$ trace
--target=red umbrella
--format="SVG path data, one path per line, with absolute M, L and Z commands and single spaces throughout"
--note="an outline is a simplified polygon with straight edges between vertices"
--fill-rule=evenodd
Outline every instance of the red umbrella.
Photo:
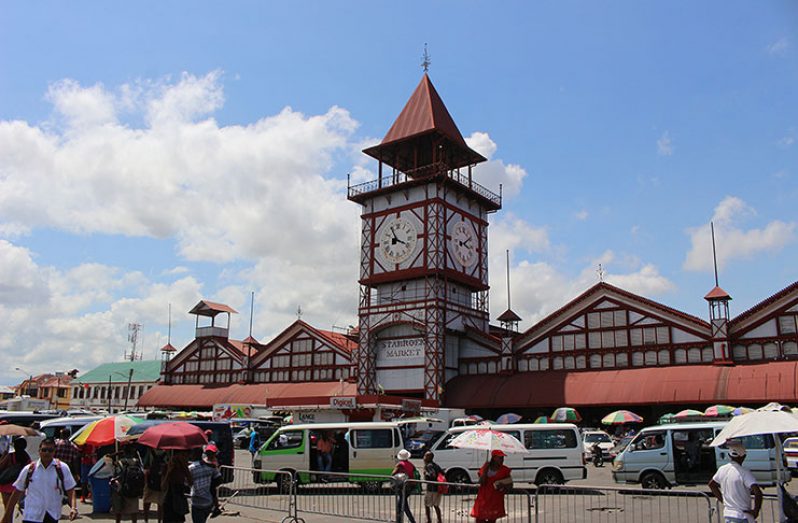
M 204 446 L 208 441 L 202 429 L 189 423 L 183 422 L 173 422 L 160 424 L 147 428 L 142 434 L 138 441 L 140 444 L 159 449 L 166 450 L 186 450 Z

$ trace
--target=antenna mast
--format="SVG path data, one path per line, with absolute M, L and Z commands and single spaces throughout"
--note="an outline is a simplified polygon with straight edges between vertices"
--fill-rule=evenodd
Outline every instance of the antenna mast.
M 253 321 L 254 311 L 254 291 L 251 291 L 251 306 L 250 317 L 249 334 L 250 339 L 252 336 Z
M 510 310 L 511 308 L 510 285 L 510 269 L 509 254 L 509 250 L 506 250 L 506 270 L 507 292 L 507 309 Z
M 143 354 L 137 353 L 137 346 L 142 325 L 138 323 L 128 323 L 128 340 L 131 344 L 131 349 L 130 353 L 124 353 L 124 359 L 130 361 L 141 360 Z

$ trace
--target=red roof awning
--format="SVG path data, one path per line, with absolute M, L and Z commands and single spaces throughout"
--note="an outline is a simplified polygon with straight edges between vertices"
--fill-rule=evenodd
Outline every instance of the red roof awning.
M 787 361 L 733 366 L 695 365 L 595 371 L 555 371 L 520 373 L 509 376 L 460 376 L 448 383 L 445 404 L 450 407 L 473 408 L 510 408 L 567 406 L 576 407 L 722 403 L 733 404 L 766 403 L 772 401 L 798 403 L 798 361 Z
M 170 407 L 192 409 L 209 408 L 216 404 L 248 404 L 265 405 L 270 400 L 281 398 L 326 397 L 341 395 L 356 395 L 356 384 L 345 382 L 342 389 L 342 384 L 337 382 L 318 382 L 250 384 L 216 385 L 212 386 L 195 384 L 187 385 L 157 385 L 145 393 L 138 401 L 138 407 Z
M 190 310 L 189 314 L 199 315 L 212 317 L 224 312 L 235 314 L 237 314 L 237 311 L 227 305 L 205 300 L 202 300 Z

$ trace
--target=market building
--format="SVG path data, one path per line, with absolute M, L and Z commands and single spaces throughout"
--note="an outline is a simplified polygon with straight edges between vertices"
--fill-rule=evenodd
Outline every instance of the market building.
M 412 399 L 424 405 L 471 409 L 490 416 L 511 410 L 530 415 L 564 405 L 583 408 L 592 416 L 617 406 L 633 406 L 649 415 L 683 405 L 706 406 L 717 403 L 753 405 L 774 401 L 798 403 L 798 281 L 735 317 L 730 316 L 730 295 L 716 285 L 705 297 L 709 311 L 703 319 L 601 281 L 522 333 L 517 329 L 521 318 L 509 308 L 491 324 L 488 303 L 488 228 L 490 215 L 501 208 L 501 195 L 474 182 L 472 169 L 486 158 L 469 148 L 426 73 L 381 143 L 363 151 L 377 162 L 377 179 L 348 187 L 348 198 L 361 206 L 359 326 L 344 333 L 321 330 L 298 320 L 266 344 L 250 336 L 240 342 L 229 337 L 230 316 L 236 312 L 226 305 L 202 301 L 190 312 L 196 316 L 196 338 L 174 357 L 171 345 L 165 347 L 161 384 L 139 398 L 139 405 L 147 407 L 209 408 L 215 404 L 258 404 L 277 408 L 293 405 L 333 405 L 335 398 L 354 398 L 355 404 L 374 405 Z
M 68 407 L 82 409 L 107 411 L 113 413 L 135 408 L 138 404 L 138 400 L 148 391 L 157 384 L 160 377 L 161 362 L 157 360 L 136 360 L 107 363 L 99 365 L 71 383 L 71 399 Z

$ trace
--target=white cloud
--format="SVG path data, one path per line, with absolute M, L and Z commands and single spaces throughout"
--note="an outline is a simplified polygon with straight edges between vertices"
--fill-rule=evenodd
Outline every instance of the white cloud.
M 796 137 L 798 134 L 794 128 L 790 128 L 784 136 L 778 141 L 778 145 L 785 148 L 792 146 L 796 141 Z
M 483 132 L 475 132 L 465 138 L 466 142 L 470 147 L 484 156 L 488 161 L 478 164 L 474 169 L 474 177 L 477 182 L 494 192 L 498 193 L 500 184 L 502 187 L 502 196 L 510 198 L 519 194 L 527 173 L 523 168 L 515 164 L 506 164 L 501 160 L 493 160 L 492 158 L 498 147 L 488 134 Z
M 733 196 L 727 196 L 715 208 L 712 219 L 715 229 L 717 260 L 720 269 L 732 260 L 749 258 L 761 252 L 776 252 L 795 240 L 796 222 L 771 221 L 761 228 L 743 229 L 740 224 L 749 218 L 755 217 L 756 211 L 741 199 Z M 694 271 L 713 271 L 713 261 L 710 223 L 686 230 L 691 240 L 691 247 L 683 264 L 684 269 Z
M 587 210 L 583 209 L 575 213 L 574 217 L 579 221 L 583 221 L 587 220 L 589 216 L 589 212 Z
M 789 47 L 789 40 L 785 37 L 783 37 L 770 44 L 767 48 L 768 53 L 772 55 L 780 55 L 785 53 Z
M 660 137 L 657 141 L 657 146 L 658 154 L 662 156 L 671 156 L 673 153 L 673 147 L 672 140 L 670 136 L 668 131 L 665 131 Z

